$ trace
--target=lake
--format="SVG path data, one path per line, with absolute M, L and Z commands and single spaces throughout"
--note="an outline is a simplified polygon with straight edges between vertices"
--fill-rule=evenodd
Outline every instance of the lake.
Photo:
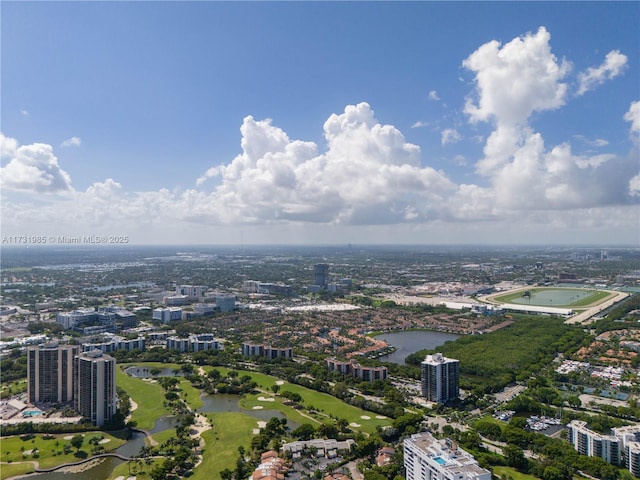
M 423 330 L 417 331 L 404 331 L 387 333 L 376 336 L 375 339 L 384 340 L 398 349 L 393 353 L 379 357 L 381 361 L 394 363 L 404 365 L 407 356 L 423 349 L 433 349 L 444 344 L 446 341 L 458 339 L 460 335 L 442 332 Z

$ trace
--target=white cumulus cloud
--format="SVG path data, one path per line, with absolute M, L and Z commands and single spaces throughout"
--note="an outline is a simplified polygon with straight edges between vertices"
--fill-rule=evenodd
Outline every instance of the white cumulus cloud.
M 592 67 L 583 72 L 578 75 L 579 86 L 576 95 L 580 96 L 609 80 L 621 74 L 624 70 L 627 64 L 627 56 L 616 50 L 607 53 L 604 63 L 597 67 Z
M 66 140 L 61 143 L 61 147 L 69 147 L 73 146 L 77 147 L 81 145 L 81 139 L 78 137 L 74 136 Z
M 24 145 L 15 149 L 8 164 L 0 169 L 2 188 L 39 193 L 54 193 L 69 192 L 73 190 L 69 174 L 59 166 L 57 158 L 53 153 L 53 149 L 50 145 L 39 143 Z
M 437 101 L 440 100 L 440 99 L 436 91 L 435 90 L 431 90 L 428 95 L 428 98 L 433 101 Z
M 476 103 L 471 99 L 466 100 L 465 111 L 473 122 L 493 120 L 500 125 L 515 125 L 523 123 L 533 112 L 556 109 L 565 104 L 567 85 L 562 81 L 570 69 L 569 62 L 558 62 L 549 45 L 550 35 L 543 26 L 534 34 L 530 33 L 515 39 L 503 46 L 496 40 L 484 44 L 463 61 L 463 66 L 475 73 L 479 101 Z
M 332 114 L 324 124 L 324 134 L 327 144 L 327 152 L 319 155 L 316 143 L 289 139 L 285 132 L 274 126 L 270 120 L 257 121 L 251 117 L 245 118 L 242 127 L 242 152 L 229 164 L 212 168 L 199 179 L 219 176 L 221 183 L 212 193 L 218 211 L 217 217 L 225 221 L 301 221 L 346 224 L 381 224 L 424 219 L 432 215 L 442 201 L 455 187 L 443 174 L 431 168 L 420 166 L 420 148 L 406 142 L 401 132 L 392 125 L 380 125 L 368 103 L 347 106 L 342 114 Z
M 493 123 L 495 127 L 484 145 L 484 157 L 476 162 L 476 172 L 488 178 L 491 185 L 494 212 L 565 210 L 627 204 L 632 201 L 629 196 L 628 179 L 638 172 L 637 165 L 626 159 L 607 154 L 589 156 L 573 154 L 568 142 L 548 149 L 540 133 L 534 131 L 529 124 L 529 118 L 534 111 L 553 110 L 565 104 L 567 85 L 562 81 L 570 69 L 567 61 L 559 62 L 551 52 L 549 34 L 543 26 L 536 34 L 530 34 L 515 39 L 503 46 L 494 40 L 480 47 L 462 63 L 475 73 L 477 104 L 468 99 L 465 109 L 471 122 L 485 121 Z M 609 55 L 609 66 L 620 63 L 615 55 Z M 607 141 L 599 139 L 590 143 L 597 146 L 607 146 Z M 632 122 L 634 115 L 631 108 L 626 119 Z
M 630 135 L 633 140 L 638 143 L 640 136 L 640 101 L 636 101 L 631 103 L 629 110 L 625 113 L 624 118 L 626 121 L 630 122 Z
M 0 156 L 3 158 L 9 157 L 13 157 L 17 150 L 18 146 L 18 142 L 15 138 L 7 137 L 0 132 Z

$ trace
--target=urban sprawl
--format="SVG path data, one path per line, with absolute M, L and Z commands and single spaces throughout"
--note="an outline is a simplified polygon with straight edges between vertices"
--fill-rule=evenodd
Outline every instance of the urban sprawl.
M 0 325 L 1 330 L 0 477 L 64 475 L 74 479 L 99 479 L 350 480 L 640 479 L 640 251 L 636 248 L 555 248 L 319 247 L 165 247 L 97 246 L 89 241 L 55 246 L 9 246 L 2 250 Z

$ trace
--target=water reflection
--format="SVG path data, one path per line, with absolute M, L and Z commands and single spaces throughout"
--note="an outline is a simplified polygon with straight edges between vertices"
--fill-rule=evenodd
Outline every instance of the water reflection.
M 389 344 L 394 346 L 398 349 L 390 354 L 379 357 L 381 361 L 394 363 L 404 365 L 406 357 L 411 354 L 424 349 L 433 349 L 443 344 L 448 341 L 457 339 L 460 335 L 442 332 L 428 331 L 404 331 L 381 334 L 374 338 L 385 341 Z

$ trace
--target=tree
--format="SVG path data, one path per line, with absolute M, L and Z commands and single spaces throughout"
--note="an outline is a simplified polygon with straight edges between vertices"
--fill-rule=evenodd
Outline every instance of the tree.
M 543 478 L 545 480 L 564 480 L 565 478 L 561 471 L 557 467 L 553 466 L 549 466 L 544 469 Z
M 357 443 L 357 451 L 359 456 L 363 457 L 367 457 L 371 460 L 373 460 L 374 456 L 379 449 L 384 445 L 382 441 L 378 436 L 372 435 L 367 438 Z
M 508 444 L 503 450 L 508 466 L 521 470 L 525 467 L 527 462 L 524 456 L 523 449 L 515 445 Z
M 84 437 L 80 434 L 78 434 L 73 436 L 70 440 L 70 443 L 78 452 L 82 446 L 84 441 Z
M 225 469 L 220 472 L 220 476 L 222 480 L 232 480 L 234 475 L 233 470 L 232 472 L 229 468 Z
M 315 429 L 313 425 L 309 424 L 303 424 L 292 432 L 291 434 L 294 438 L 298 438 L 300 440 L 309 440 L 313 438 L 315 434 Z

